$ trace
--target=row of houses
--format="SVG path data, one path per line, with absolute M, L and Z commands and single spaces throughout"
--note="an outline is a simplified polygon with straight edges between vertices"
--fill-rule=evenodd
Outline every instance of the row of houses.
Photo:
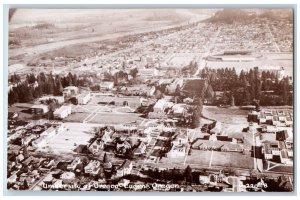
M 253 122 L 261 124 L 270 124 L 279 127 L 289 127 L 293 125 L 293 111 L 288 109 L 280 109 L 282 110 L 276 109 L 265 109 L 263 110 L 258 112 L 253 110 L 248 115 L 248 120 L 249 122 Z

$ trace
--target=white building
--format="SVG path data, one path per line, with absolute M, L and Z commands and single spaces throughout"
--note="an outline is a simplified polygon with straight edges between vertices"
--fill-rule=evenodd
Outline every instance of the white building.
M 167 107 L 171 107 L 173 104 L 173 103 L 168 101 L 164 99 L 159 99 L 156 103 L 153 108 L 154 110 L 154 112 L 159 113 L 164 112 L 164 111 Z
M 106 90 L 111 90 L 114 86 L 114 82 L 103 82 L 100 84 L 100 88 Z
M 74 86 L 69 86 L 65 88 L 64 87 L 63 94 L 63 95 L 65 98 L 73 96 L 78 94 L 79 90 L 78 87 Z
M 76 168 L 81 162 L 80 158 L 78 157 L 76 157 L 67 167 L 68 170 L 70 170 L 74 171 Z
M 132 161 L 126 160 L 123 164 L 117 171 L 117 176 L 122 177 L 120 176 L 124 176 L 130 174 L 131 174 L 131 173 L 133 166 Z
M 91 95 L 88 91 L 88 93 L 80 94 L 76 96 L 76 98 L 78 102 L 78 104 L 84 105 L 88 103 L 91 99 Z
M 167 156 L 171 158 L 185 157 L 184 156 L 186 155 L 186 151 L 187 149 L 186 145 L 180 144 L 176 144 L 178 145 L 173 145 L 172 149 L 168 152 Z
M 54 114 L 54 118 L 59 119 L 63 119 L 67 117 L 67 116 L 71 114 L 71 106 L 67 105 L 69 106 L 61 106 L 59 109 L 55 110 L 53 114 Z

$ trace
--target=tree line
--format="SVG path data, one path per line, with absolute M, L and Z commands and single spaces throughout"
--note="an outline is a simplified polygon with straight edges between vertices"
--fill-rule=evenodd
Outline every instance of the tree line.
M 42 72 L 37 75 L 33 74 L 34 73 L 27 74 L 25 80 L 21 81 L 20 77 L 15 74 L 11 75 L 10 82 L 16 84 L 8 91 L 8 101 L 9 105 L 20 102 L 20 103 L 24 103 L 29 102 L 36 98 L 38 98 L 45 94 L 52 95 L 62 95 L 63 88 L 69 86 L 84 86 L 88 79 L 79 79 L 76 74 L 69 73 L 67 76 L 63 76 L 56 75 L 54 76 L 50 73 L 46 75 L 46 74 Z
M 259 72 L 258 68 L 254 68 L 247 71 L 241 70 L 240 74 L 238 75 L 234 67 L 232 68 L 227 68 L 211 69 L 206 67 L 201 70 L 199 74 L 200 77 L 208 80 L 209 85 L 211 86 L 214 91 L 219 91 L 224 92 L 222 99 L 223 102 L 217 102 L 220 103 L 232 104 L 232 101 L 234 101 L 234 105 L 240 106 L 245 105 L 250 105 L 256 101 L 260 102 L 260 105 L 268 106 L 291 105 L 293 104 L 293 94 L 292 92 L 293 88 L 290 82 L 290 76 L 284 76 L 281 80 L 278 73 L 274 71 L 265 71 Z

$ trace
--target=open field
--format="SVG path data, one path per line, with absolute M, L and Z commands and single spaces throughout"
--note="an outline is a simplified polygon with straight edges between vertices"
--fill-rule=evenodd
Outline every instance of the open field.
M 226 152 L 222 152 L 214 151 L 213 154 L 211 164 L 211 166 L 221 166 L 225 167 L 242 168 L 253 169 L 254 167 L 254 160 L 250 156 L 241 154 L 242 153 Z
M 95 135 L 91 133 L 93 127 L 97 127 L 97 125 L 95 124 L 70 123 L 69 123 L 64 123 L 66 130 L 63 131 L 56 135 L 51 138 L 47 139 L 47 143 L 45 148 L 38 149 L 38 151 L 42 151 L 56 154 L 67 153 L 73 153 L 73 150 L 79 145 L 87 145 L 89 140 Z
M 247 121 L 247 116 L 248 112 L 247 110 L 243 110 L 237 107 L 221 108 L 220 108 L 216 106 L 203 106 L 203 112 L 202 110 L 203 116 L 204 116 L 210 119 L 216 120 L 227 124 L 235 124 L 239 125 L 244 124 L 248 124 Z
M 188 156 L 186 160 L 186 165 L 192 164 L 202 166 L 209 166 L 210 161 L 211 157 L 211 151 L 204 151 L 196 150 L 192 149 L 191 151 L 191 155 Z

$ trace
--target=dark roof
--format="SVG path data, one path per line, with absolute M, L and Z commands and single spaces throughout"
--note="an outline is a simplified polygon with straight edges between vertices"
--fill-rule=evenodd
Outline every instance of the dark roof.
M 164 137 L 170 137 L 174 134 L 171 132 L 163 132 L 159 134 L 161 135 L 159 136 Z
M 217 140 L 222 141 L 229 141 L 233 140 L 227 137 L 229 136 L 222 136 L 220 135 L 215 137 L 217 137 Z
M 284 141 L 288 138 L 288 134 L 286 130 L 282 130 L 284 131 L 280 131 L 276 132 L 276 140 L 280 141 Z
M 155 146 L 164 147 L 166 143 L 165 141 L 161 140 L 157 140 L 157 141 L 155 145 Z

